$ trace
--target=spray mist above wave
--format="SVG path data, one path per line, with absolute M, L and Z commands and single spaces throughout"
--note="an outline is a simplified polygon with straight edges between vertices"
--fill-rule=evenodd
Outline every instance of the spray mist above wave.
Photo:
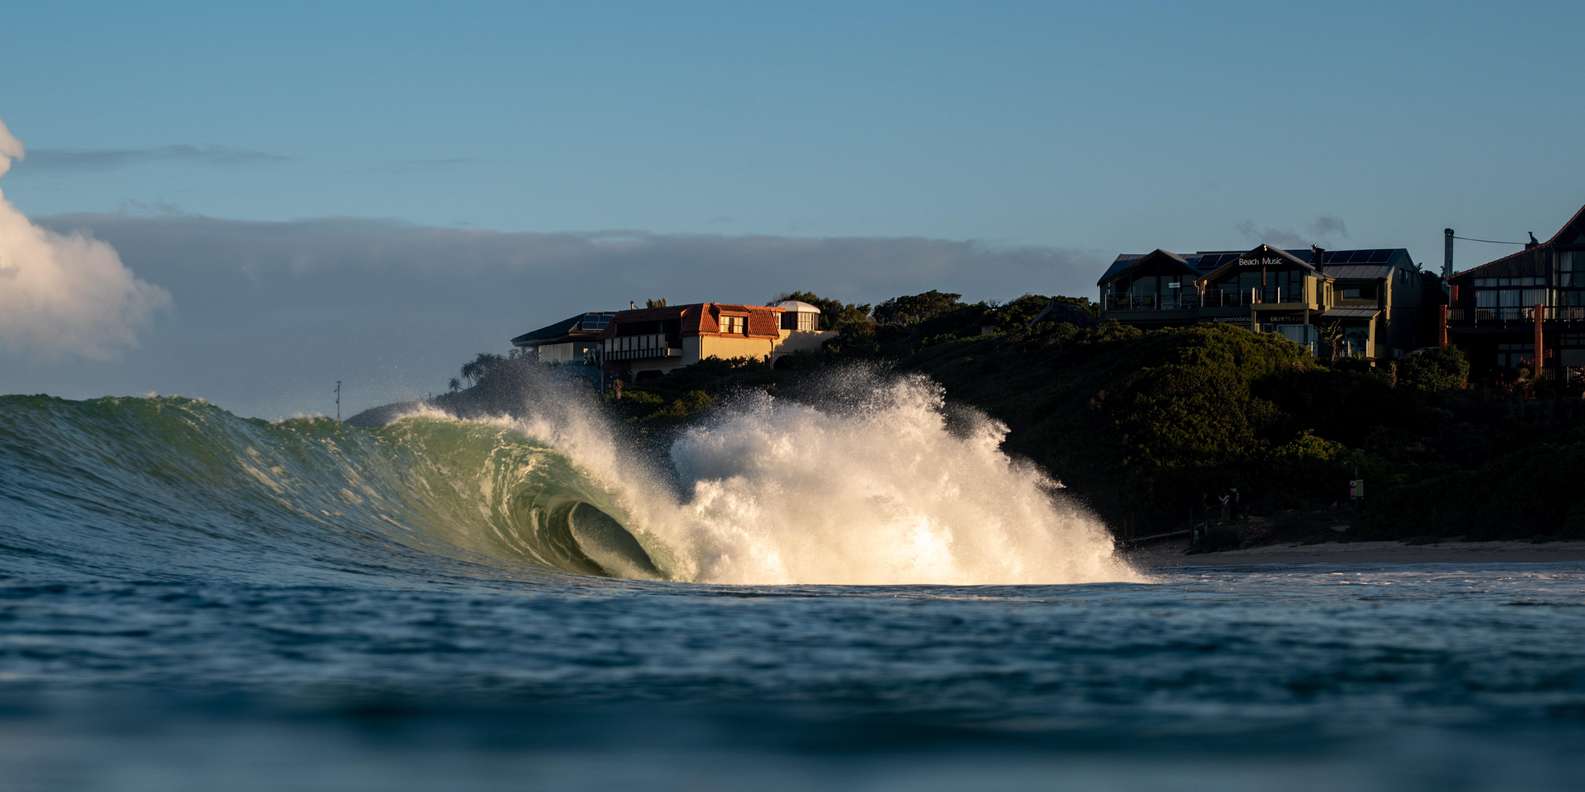
M 686 489 L 684 526 L 667 538 L 686 551 L 687 568 L 673 571 L 690 579 L 731 583 L 902 583 L 981 584 L 1067 583 L 1140 579 L 1115 553 L 1114 542 L 1100 522 L 1065 497 L 1035 466 L 1012 459 L 999 449 L 1007 428 L 983 415 L 969 414 L 958 428 L 949 421 L 941 388 L 920 375 L 883 379 L 870 372 L 850 371 L 838 390 L 868 395 L 835 409 L 763 396 L 744 398 L 703 424 L 685 431 L 671 447 L 671 460 Z
M 856 366 L 824 378 L 798 400 L 753 393 L 743 395 L 673 440 L 663 460 L 626 445 L 585 398 L 536 399 L 527 418 L 509 419 L 521 432 L 557 449 L 610 493 L 625 519 L 623 523 L 668 578 L 679 581 L 736 584 L 1016 584 L 1130 581 L 1142 578 L 1116 555 L 1113 539 L 1097 519 L 1072 502 L 1034 465 L 1009 458 L 1000 448 L 1007 427 L 975 412 L 950 421 L 942 389 L 922 376 L 887 376 Z

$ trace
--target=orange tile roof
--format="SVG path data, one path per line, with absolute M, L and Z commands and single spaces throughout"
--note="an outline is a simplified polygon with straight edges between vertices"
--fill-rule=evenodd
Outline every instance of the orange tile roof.
M 767 306 L 717 303 L 712 302 L 618 311 L 606 331 L 607 338 L 618 335 L 621 324 L 659 321 L 680 320 L 682 336 L 692 336 L 721 334 L 720 319 L 721 315 L 742 315 L 747 317 L 747 336 L 752 337 L 779 337 L 781 309 Z

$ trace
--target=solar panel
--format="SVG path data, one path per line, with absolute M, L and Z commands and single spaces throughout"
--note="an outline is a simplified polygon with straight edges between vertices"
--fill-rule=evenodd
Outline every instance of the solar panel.
M 1378 264 L 1385 263 L 1389 260 L 1392 251 L 1385 249 L 1373 250 L 1369 262 Z
M 602 330 L 608 327 L 613 317 L 608 314 L 586 314 L 583 318 L 580 324 L 583 329 L 588 330 Z

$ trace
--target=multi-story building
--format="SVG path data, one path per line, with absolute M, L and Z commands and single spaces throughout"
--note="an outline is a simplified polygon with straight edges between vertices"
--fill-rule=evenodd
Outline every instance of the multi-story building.
M 606 311 L 582 313 L 511 339 L 512 345 L 542 363 L 577 363 L 595 365 L 599 363 L 599 357 L 605 332 L 616 312 Z
M 1249 251 L 1205 251 L 1183 254 L 1158 249 L 1146 254 L 1120 254 L 1099 281 L 1102 318 L 1145 327 L 1204 322 L 1233 322 L 1257 331 L 1280 333 L 1318 354 L 1329 357 L 1335 342 L 1338 354 L 1372 361 L 1393 359 L 1435 341 L 1434 330 L 1441 292 L 1438 279 L 1418 269 L 1406 249 L 1322 250 L 1289 251 L 1262 243 Z
M 1531 241 L 1524 249 L 1450 277 L 1452 290 L 1447 327 L 1450 340 L 1465 352 L 1471 363 L 1472 375 L 1480 379 L 1513 375 L 1522 369 L 1548 376 L 1585 379 L 1585 206 L 1546 242 Z
M 817 349 L 836 333 L 820 329 L 820 309 L 807 303 L 788 301 L 773 307 L 712 302 L 621 311 L 614 315 L 603 337 L 602 357 L 609 373 L 632 381 L 651 377 L 710 358 L 746 358 L 768 360 L 793 352 Z

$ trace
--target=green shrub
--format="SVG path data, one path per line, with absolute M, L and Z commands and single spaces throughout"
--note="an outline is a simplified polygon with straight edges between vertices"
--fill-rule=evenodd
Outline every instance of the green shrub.
M 1455 347 L 1444 349 L 1423 350 L 1410 355 L 1398 365 L 1398 385 L 1418 392 L 1433 393 L 1462 389 L 1467 386 L 1470 366 L 1462 352 Z

